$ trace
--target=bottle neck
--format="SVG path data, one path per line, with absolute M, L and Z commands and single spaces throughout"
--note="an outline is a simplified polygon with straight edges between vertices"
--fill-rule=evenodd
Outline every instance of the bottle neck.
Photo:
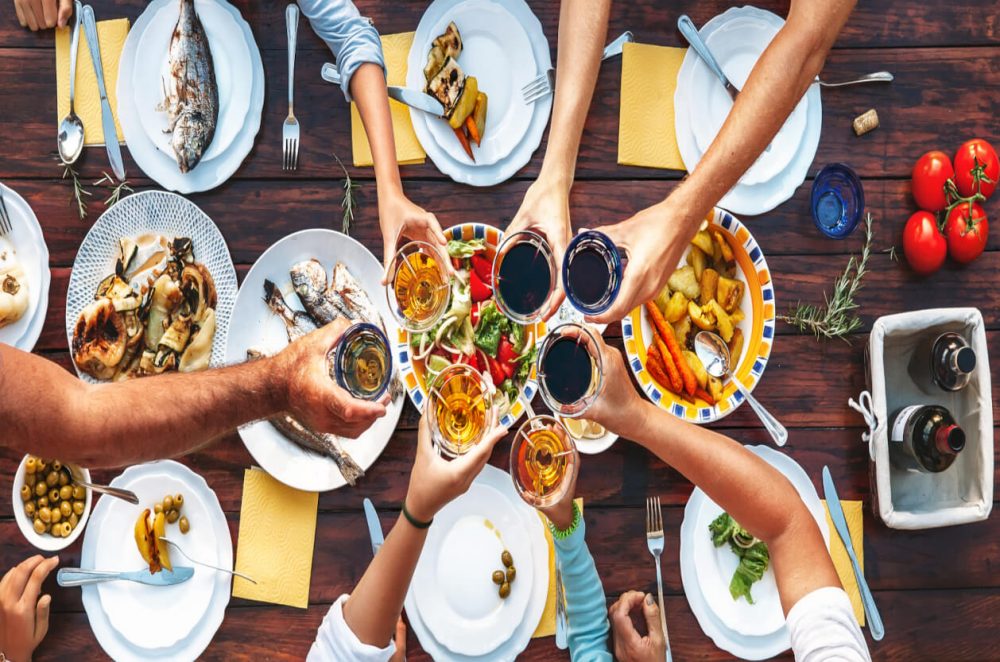
M 970 346 L 956 348 L 949 352 L 947 360 L 948 366 L 954 373 L 961 374 L 968 374 L 972 372 L 976 365 L 976 356 L 974 351 Z
M 934 441 L 936 448 L 941 454 L 948 455 L 953 455 L 959 453 L 965 446 L 966 436 L 963 430 L 957 425 L 953 424 L 939 427 L 935 432 Z

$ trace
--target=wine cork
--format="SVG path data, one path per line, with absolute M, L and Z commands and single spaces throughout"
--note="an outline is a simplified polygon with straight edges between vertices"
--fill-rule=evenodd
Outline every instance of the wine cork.
M 857 136 L 863 135 L 873 130 L 879 126 L 879 121 L 877 113 L 875 109 L 870 109 L 861 115 L 855 118 L 853 122 L 853 128 Z

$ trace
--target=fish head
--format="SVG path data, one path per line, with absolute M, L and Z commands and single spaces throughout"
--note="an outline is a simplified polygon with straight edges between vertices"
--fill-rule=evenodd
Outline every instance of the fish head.
M 310 259 L 295 264 L 290 270 L 290 275 L 294 286 L 297 292 L 310 291 L 320 295 L 326 290 L 327 282 L 327 277 L 326 270 L 320 262 L 314 259 Z
M 173 131 L 171 142 L 181 172 L 186 173 L 193 169 L 200 161 L 207 149 L 212 137 L 211 132 L 207 131 L 204 123 L 196 113 L 183 112 L 178 118 Z

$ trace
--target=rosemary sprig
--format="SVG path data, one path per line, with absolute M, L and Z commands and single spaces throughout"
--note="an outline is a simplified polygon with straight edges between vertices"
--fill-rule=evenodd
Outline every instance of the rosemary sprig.
M 824 295 L 825 305 L 819 307 L 800 303 L 790 311 L 789 315 L 783 315 L 778 317 L 803 332 L 811 332 L 818 338 L 840 338 L 849 343 L 848 336 L 862 325 L 861 319 L 852 312 L 859 307 L 854 298 L 861 288 L 870 255 L 873 234 L 871 213 L 865 218 L 865 241 L 860 257 L 852 256 L 843 272 L 835 282 L 832 296 Z
M 122 197 L 134 192 L 134 189 L 129 185 L 127 180 L 118 181 L 111 175 L 106 172 L 102 171 L 102 177 L 98 180 L 94 182 L 94 186 L 103 187 L 111 191 L 109 196 L 104 202 L 106 208 L 109 208 L 118 203 Z
M 353 182 L 351 176 L 342 162 L 335 153 L 333 156 L 342 169 L 345 177 L 343 184 L 344 196 L 342 202 L 343 217 L 342 222 L 342 232 L 348 235 L 358 206 L 356 197 L 356 193 L 361 187 L 361 185 Z
M 77 171 L 70 164 L 59 162 L 63 167 L 62 179 L 71 178 L 73 187 L 73 197 L 70 205 L 75 204 L 77 213 L 80 220 L 84 220 L 87 216 L 87 204 L 83 196 L 91 197 L 91 193 L 86 190 L 80 179 Z

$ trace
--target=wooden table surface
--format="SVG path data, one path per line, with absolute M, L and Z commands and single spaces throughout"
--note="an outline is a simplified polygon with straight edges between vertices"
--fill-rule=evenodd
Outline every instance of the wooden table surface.
M 830 55 L 823 75 L 835 80 L 886 68 L 896 75 L 895 83 L 824 91 L 824 129 L 810 177 L 828 162 L 847 162 L 862 176 L 869 210 L 876 219 L 871 273 L 858 299 L 864 326 L 849 342 L 820 342 L 780 323 L 766 375 L 755 393 L 790 429 L 786 452 L 803 466 L 819 488 L 821 467 L 829 465 L 842 498 L 864 500 L 866 574 L 887 627 L 884 641 L 869 642 L 875 659 L 946 660 L 995 658 L 1000 609 L 1000 526 L 997 519 L 956 528 L 911 532 L 889 530 L 872 516 L 867 450 L 861 443 L 862 421 L 846 404 L 864 388 L 863 350 L 872 321 L 880 315 L 937 306 L 979 306 L 985 319 L 991 348 L 1000 341 L 1000 231 L 991 235 L 986 254 L 965 269 L 950 264 L 932 278 L 918 279 L 889 255 L 913 207 L 907 178 L 915 158 L 930 148 L 953 152 L 963 140 L 978 136 L 1000 145 L 996 112 L 1000 104 L 1000 29 L 996 15 L 976 0 L 888 1 L 859 4 Z M 190 196 L 221 227 L 241 277 L 267 246 L 293 231 L 314 227 L 340 228 L 341 176 L 332 155 L 351 161 L 349 113 L 340 91 L 319 79 L 320 64 L 332 58 L 322 42 L 302 25 L 296 75 L 297 111 L 304 130 L 298 171 L 281 171 L 280 126 L 286 112 L 284 2 L 236 1 L 253 30 L 263 57 L 268 84 L 262 124 L 254 149 L 232 180 L 212 191 Z M 7 0 L 0 26 L 0 178 L 28 199 L 41 223 L 51 256 L 52 278 L 46 325 L 35 351 L 69 368 L 64 325 L 64 296 L 77 247 L 103 207 L 95 193 L 87 220 L 79 221 L 69 203 L 71 189 L 54 159 L 56 111 L 53 35 L 19 29 Z M 395 437 L 358 487 L 320 494 L 316 547 L 308 611 L 233 599 L 205 659 L 303 659 L 330 602 L 354 586 L 371 559 L 361 508 L 362 497 L 373 499 L 387 527 L 404 494 L 415 442 L 416 410 L 407 403 Z M 602 455 L 584 459 L 577 492 L 587 501 L 588 539 L 610 602 L 627 589 L 655 590 L 655 576 L 643 535 L 644 497 L 658 493 L 665 504 L 666 548 L 663 560 L 668 622 L 677 660 L 728 658 L 701 631 L 684 598 L 678 567 L 678 531 L 692 484 L 636 445 L 623 440 Z M 574 226 L 585 227 L 620 220 L 669 193 L 681 173 L 616 165 L 620 63 L 604 64 L 585 130 L 571 203 Z M 844 241 L 828 240 L 813 228 L 808 209 L 809 179 L 788 202 L 748 224 L 769 260 L 780 312 L 799 300 L 818 303 L 861 242 L 861 231 Z M 506 227 L 541 164 L 544 142 L 530 163 L 511 180 L 486 190 L 459 185 L 442 176 L 432 164 L 403 167 L 407 195 L 437 214 L 443 226 L 473 220 Z M 642 0 L 614 3 L 608 37 L 630 28 L 641 42 L 681 46 L 675 18 L 686 11 L 699 26 L 731 5 L 723 0 Z M 59 590 L 50 579 L 45 588 L 54 594 L 51 631 L 36 655 L 39 660 L 106 657 L 91 633 L 78 590 Z M 216 492 L 229 519 L 235 547 L 244 471 L 253 461 L 234 432 L 208 450 L 184 459 Z M 0 569 L 8 568 L 34 552 L 18 531 L 6 498 L 20 453 L 5 449 L 0 456 Z M 385 34 L 414 29 L 427 2 L 358 0 L 359 6 Z M 372 169 L 350 168 L 361 185 L 361 206 L 351 234 L 381 256 Z M 746 444 L 768 443 L 767 435 L 747 406 L 714 427 Z M 97 18 L 136 17 L 146 4 L 141 0 L 94 0 Z M 558 1 L 532 2 L 556 56 Z M 79 168 L 90 183 L 108 168 L 103 148 L 86 149 Z M 851 119 L 873 106 L 878 110 L 882 127 L 860 139 L 851 132 Z M 533 640 L 522 659 L 565 660 L 551 639 Z M 135 190 L 156 188 L 127 156 L 126 165 Z M 64 566 L 79 562 L 80 542 L 61 554 Z M 409 660 L 428 659 L 411 633 Z M 762 0 L 760 5 L 784 16 L 788 3 Z M 605 335 L 620 347 L 620 327 L 615 323 Z M 97 481 L 111 480 L 117 471 L 94 471 Z M 988 214 L 1000 213 L 996 198 L 985 205 Z M 503 467 L 505 443 L 491 461 Z

